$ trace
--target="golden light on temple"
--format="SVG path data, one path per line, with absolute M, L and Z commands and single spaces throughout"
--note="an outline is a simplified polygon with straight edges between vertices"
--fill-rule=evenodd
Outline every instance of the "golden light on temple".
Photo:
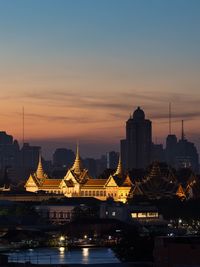
M 31 173 L 25 185 L 26 190 L 32 192 L 36 192 L 41 190 L 50 193 L 62 194 L 67 197 L 94 197 L 101 200 L 105 200 L 110 197 L 117 201 L 126 202 L 130 191 L 132 187 L 132 184 L 129 177 L 127 175 L 123 176 L 120 156 L 118 164 L 116 171 L 112 174 L 106 179 L 95 179 L 90 176 L 87 169 L 84 169 L 82 163 L 81 158 L 79 154 L 79 148 L 77 144 L 77 148 L 76 157 L 74 163 L 71 168 L 66 171 L 66 175 L 61 179 L 55 179 L 49 178 L 47 174 L 44 173 L 40 154 L 39 158 L 38 165 L 36 172 Z M 60 241 L 64 238 L 65 237 L 61 236 Z M 87 238 L 86 236 L 83 238 Z

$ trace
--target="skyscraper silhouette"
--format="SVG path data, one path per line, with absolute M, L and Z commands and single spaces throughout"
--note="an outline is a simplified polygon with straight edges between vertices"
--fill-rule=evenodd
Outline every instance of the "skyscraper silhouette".
M 130 170 L 134 168 L 143 168 L 147 167 L 150 162 L 151 154 L 152 134 L 152 130 L 151 121 L 147 119 L 145 119 L 145 114 L 143 110 L 139 107 L 134 111 L 133 116 L 130 117 L 126 123 L 126 138 L 125 140 L 121 140 L 121 147 L 122 159 L 123 167 Z

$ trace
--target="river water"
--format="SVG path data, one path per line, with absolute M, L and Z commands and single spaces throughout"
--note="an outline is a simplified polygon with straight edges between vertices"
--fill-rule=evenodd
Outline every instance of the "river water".
M 57 248 L 43 248 L 33 249 L 21 250 L 15 251 L 8 253 L 10 262 L 27 262 L 45 264 L 90 264 L 111 263 L 118 263 L 120 262 L 116 257 L 113 251 L 109 248 L 81 248 L 77 249 L 69 250 L 63 247 Z

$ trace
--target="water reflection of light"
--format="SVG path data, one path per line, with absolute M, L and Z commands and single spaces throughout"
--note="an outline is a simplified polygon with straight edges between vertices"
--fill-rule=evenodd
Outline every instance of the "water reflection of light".
M 83 261 L 84 263 L 88 263 L 89 253 L 89 249 L 87 248 L 83 248 L 82 253 L 83 257 Z
M 62 257 L 63 259 L 65 252 L 65 247 L 59 247 L 60 257 Z

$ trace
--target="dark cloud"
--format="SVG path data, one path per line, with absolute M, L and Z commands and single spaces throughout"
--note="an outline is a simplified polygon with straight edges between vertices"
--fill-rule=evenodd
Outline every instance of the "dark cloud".
M 111 91 L 104 94 L 100 93 L 96 94 L 95 91 L 90 94 L 85 92 L 79 93 L 64 89 L 60 89 L 56 90 L 38 91 L 32 92 L 25 92 L 16 98 L 20 98 L 25 102 L 25 106 L 30 104 L 54 107 L 62 107 L 68 109 L 90 110 L 92 112 L 90 117 L 80 116 L 59 116 L 61 115 L 49 116 L 40 114 L 27 114 L 29 116 L 46 120 L 55 120 L 63 122 L 69 122 L 88 123 L 109 121 L 112 122 L 112 118 L 119 120 L 126 120 L 136 107 L 140 106 L 145 110 L 147 118 L 154 120 L 168 120 L 168 106 L 170 101 L 172 104 L 172 116 L 174 120 L 178 119 L 191 120 L 200 116 L 200 107 L 198 111 L 198 108 L 200 100 L 200 95 L 191 95 L 188 93 L 170 93 L 154 91 L 128 92 L 127 91 L 116 94 L 111 94 Z M 106 119 L 100 118 L 98 115 L 98 119 L 94 117 L 95 110 L 100 111 L 102 110 L 103 113 L 107 112 L 108 115 Z M 12 96 L 8 96 L 9 99 Z
M 189 120 L 194 119 L 200 117 L 200 111 L 196 111 L 198 112 L 190 112 L 176 113 L 175 112 L 172 116 L 173 121 L 175 118 L 175 120 L 179 118 L 185 120 Z M 169 118 L 169 114 L 168 113 L 162 114 L 155 113 L 157 114 L 152 114 L 151 118 L 152 117 L 154 119 L 167 119 Z
M 64 123 L 97 123 L 108 122 L 111 120 L 105 119 L 97 120 L 93 117 L 77 117 L 73 116 L 67 117 L 68 116 L 50 115 L 37 114 L 31 113 L 26 113 L 25 116 L 27 118 L 40 120 L 49 121 L 58 121 Z

